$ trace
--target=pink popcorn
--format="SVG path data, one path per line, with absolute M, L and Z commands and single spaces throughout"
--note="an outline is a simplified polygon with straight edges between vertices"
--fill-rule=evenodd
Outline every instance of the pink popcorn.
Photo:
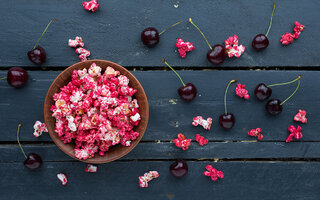
M 177 135 L 177 139 L 173 139 L 173 141 L 177 147 L 181 147 L 183 151 L 184 150 L 187 150 L 191 144 L 191 139 L 186 139 L 184 135 L 180 133 Z
M 139 176 L 139 185 L 141 188 L 148 187 L 148 182 L 155 178 L 158 178 L 159 177 L 159 173 L 156 171 L 150 171 L 146 173 L 142 176 Z
M 235 87 L 235 91 L 236 95 L 240 97 L 245 99 L 249 99 L 250 97 L 247 90 L 245 89 L 245 85 L 243 85 L 239 83 L 238 82 L 236 89 Z
M 37 137 L 41 136 L 43 132 L 48 132 L 47 127 L 45 124 L 46 123 L 41 123 L 40 121 L 36 121 L 33 127 L 34 129 L 34 133 L 32 134 L 36 137 Z
M 90 0 L 92 1 L 84 2 L 83 1 L 82 5 L 84 9 L 89 11 L 94 12 L 98 9 L 99 5 L 97 2 L 97 0 Z
M 235 35 L 232 37 L 233 36 L 229 37 L 226 41 L 225 39 L 225 47 L 227 51 L 229 57 L 234 57 L 232 56 L 239 57 L 240 57 L 243 52 L 245 51 L 245 47 L 242 45 L 238 45 L 238 37 L 239 36 Z
M 61 181 L 62 185 L 66 185 L 68 181 L 67 178 L 67 176 L 63 173 L 59 173 L 58 175 L 57 173 L 57 178 Z
M 97 168 L 98 170 L 97 166 L 90 164 L 89 163 L 85 169 L 85 172 L 89 172 L 93 173 L 97 172 Z
M 261 134 L 262 129 L 260 128 L 255 128 L 257 129 L 253 129 L 248 132 L 249 137 L 250 136 L 257 137 L 259 141 L 260 140 L 263 139 L 264 136 Z
M 100 76 L 101 74 L 101 67 L 96 65 L 96 63 L 92 63 L 92 64 L 89 69 L 88 72 L 89 75 L 93 77 L 96 76 Z
M 222 171 L 218 171 L 218 170 L 212 167 L 212 165 L 207 165 L 206 168 L 208 170 L 203 173 L 206 176 L 212 177 L 211 178 L 212 181 L 216 181 L 219 178 L 223 179 L 224 177 L 224 175 Z
M 178 40 L 177 38 L 176 46 L 178 49 L 178 51 L 181 57 L 184 58 L 186 57 L 186 53 L 194 50 L 195 46 L 194 48 L 193 43 L 188 42 L 184 42 L 180 37 Z
M 205 130 L 210 130 L 212 122 L 212 118 L 210 117 L 207 118 L 207 120 L 203 119 L 203 117 L 201 116 L 196 116 L 198 117 L 194 117 L 193 120 L 192 125 L 195 126 L 201 125 Z
M 84 43 L 81 37 L 77 36 L 76 36 L 75 40 L 69 39 L 68 44 L 71 47 L 78 48 L 74 51 L 78 54 L 81 54 L 78 57 L 80 58 L 81 62 L 87 60 L 87 57 L 91 56 L 90 55 L 90 51 L 83 48 L 82 48 L 84 45 Z
M 88 59 L 86 58 L 90 56 L 90 51 L 80 47 L 78 48 L 74 51 L 78 54 L 80 54 L 78 57 L 80 58 L 81 62 L 85 61 Z
M 84 47 L 84 43 L 81 37 L 77 36 L 76 36 L 74 40 L 70 39 L 69 38 L 68 45 L 70 47 L 75 47 L 73 48 L 80 47 Z
M 284 45 L 288 45 L 294 41 L 294 37 L 291 33 L 287 33 L 283 35 L 282 36 L 280 42 Z
M 202 146 L 208 143 L 208 139 L 206 139 L 202 136 L 200 134 L 196 134 L 195 139 L 199 144 L 200 145 Z
M 293 35 L 294 39 L 298 39 L 302 31 L 304 30 L 305 26 L 296 21 L 295 20 L 294 34 Z
M 302 138 L 303 136 L 301 132 L 302 128 L 299 126 L 298 125 L 296 129 L 293 125 L 292 125 L 288 127 L 288 129 L 290 133 L 286 140 L 287 143 L 291 142 L 293 139 L 293 137 L 297 139 L 297 140 Z
M 307 114 L 305 110 L 303 110 L 299 109 L 299 112 L 294 116 L 294 120 L 297 121 L 304 123 L 308 123 L 307 122 L 306 114 Z

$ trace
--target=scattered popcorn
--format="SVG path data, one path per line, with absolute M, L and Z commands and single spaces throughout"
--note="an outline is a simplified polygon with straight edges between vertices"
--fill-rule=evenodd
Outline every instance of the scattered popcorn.
M 55 131 L 64 143 L 75 143 L 74 151 L 76 158 L 84 160 L 91 158 L 97 153 L 102 156 L 112 146 L 119 144 L 126 146 L 130 146 L 132 141 L 139 136 L 138 132 L 133 131 L 133 128 L 139 124 L 141 120 L 137 100 L 131 97 L 138 91 L 128 86 L 130 80 L 109 66 L 103 74 L 100 67 L 93 63 L 89 69 L 78 70 L 74 70 L 72 74 L 72 80 L 65 86 L 61 88 L 61 92 L 54 94 L 53 97 L 55 104 L 51 106 L 52 115 L 56 120 L 56 127 Z
M 91 173 L 97 172 L 97 166 L 90 164 L 89 163 L 85 169 L 85 172 L 93 172 Z
M 307 111 L 299 109 L 299 112 L 294 116 L 294 120 L 297 121 L 304 123 L 307 123 L 306 112 Z
M 202 136 L 200 134 L 196 134 L 195 139 L 199 144 L 200 145 L 202 146 L 208 143 L 208 139 L 206 139 Z
M 205 130 L 210 130 L 212 122 L 212 118 L 210 117 L 207 118 L 207 120 L 203 119 L 203 117 L 201 116 L 196 116 L 198 117 L 194 117 L 193 120 L 192 125 L 195 126 L 201 125 Z
M 77 36 L 76 35 L 75 40 L 69 39 L 68 44 L 69 48 L 70 47 L 78 48 L 74 51 L 78 54 L 81 54 L 77 57 L 79 57 L 81 61 L 82 62 L 87 60 L 87 57 L 89 57 L 91 53 L 90 52 L 90 51 L 83 48 L 84 47 L 84 43 L 81 37 Z
M 229 37 L 226 41 L 225 39 L 225 47 L 227 51 L 229 57 L 234 57 L 232 56 L 239 57 L 240 57 L 245 50 L 245 47 L 242 45 L 238 45 L 238 37 L 239 36 L 235 35 L 232 37 L 233 36 Z
M 288 45 L 294 41 L 294 39 L 298 39 L 302 31 L 304 30 L 305 26 L 296 21 L 295 22 L 295 26 L 293 30 L 294 32 L 293 34 L 289 33 L 287 33 L 283 35 L 282 36 L 280 42 L 284 45 Z
M 184 135 L 180 133 L 177 135 L 177 139 L 173 139 L 173 141 L 177 147 L 181 147 L 183 150 L 187 150 L 191 144 L 191 139 L 186 139 Z
M 47 127 L 45 123 L 41 123 L 40 121 L 36 121 L 33 127 L 34 129 L 34 133 L 32 134 L 36 137 L 37 137 L 41 136 L 43 132 L 48 132 Z
M 236 95 L 237 95 L 242 98 L 247 99 L 251 98 L 250 97 L 247 90 L 245 89 L 245 85 L 243 85 L 239 83 L 238 82 L 236 89 L 235 87 L 235 91 Z
M 80 47 L 78 48 L 74 51 L 78 54 L 81 54 L 77 57 L 79 57 L 81 61 L 82 62 L 87 60 L 87 57 L 89 57 L 91 53 L 90 52 L 90 51 Z
M 57 174 L 57 178 L 61 181 L 62 185 L 66 185 L 68 181 L 67 178 L 68 177 L 64 174 L 62 173 L 58 173 L 60 174 Z
M 303 136 L 301 132 L 302 128 L 299 126 L 298 125 L 296 129 L 293 125 L 292 125 L 288 127 L 288 129 L 290 133 L 286 140 L 287 143 L 291 142 L 293 139 L 293 137 L 297 139 L 297 140 L 302 138 Z
M 140 187 L 145 188 L 143 187 L 148 187 L 148 182 L 155 178 L 158 178 L 159 177 L 159 173 L 156 171 L 150 171 L 146 173 L 142 176 L 139 176 L 139 183 Z
M 288 45 L 294 41 L 294 37 L 291 33 L 288 33 L 284 34 L 281 38 L 281 40 L 280 40 L 283 45 Z
M 90 0 L 92 1 L 84 2 L 82 4 L 83 8 L 86 10 L 94 12 L 98 9 L 99 5 L 97 2 L 97 0 Z
M 222 171 L 218 171 L 218 170 L 212 167 L 212 165 L 207 165 L 206 168 L 208 170 L 203 173 L 206 176 L 210 176 L 212 181 L 216 181 L 219 178 L 223 179 L 224 177 L 224 175 Z
M 69 39 L 68 44 L 69 47 L 75 47 L 73 48 L 80 47 L 84 47 L 84 43 L 81 37 L 77 36 L 76 35 L 75 40 Z
M 178 49 L 178 51 L 181 57 L 184 58 L 186 57 L 186 53 L 194 50 L 195 46 L 194 48 L 193 43 L 188 42 L 184 42 L 183 39 L 179 38 L 178 40 L 177 38 L 176 46 Z
M 248 132 L 249 137 L 250 136 L 257 137 L 259 141 L 260 140 L 263 139 L 264 136 L 261 134 L 262 129 L 260 128 L 255 128 L 257 129 L 253 129 Z

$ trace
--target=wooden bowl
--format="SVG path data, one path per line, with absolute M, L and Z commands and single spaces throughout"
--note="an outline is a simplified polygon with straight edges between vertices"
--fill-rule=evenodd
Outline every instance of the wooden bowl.
M 131 142 L 131 146 L 127 147 L 123 146 L 120 144 L 110 147 L 109 151 L 105 152 L 105 156 L 101 156 L 96 153 L 94 157 L 86 160 L 80 160 L 80 161 L 88 163 L 105 163 L 113 161 L 122 157 L 129 153 L 139 142 L 144 134 L 145 130 L 146 130 L 149 116 L 149 110 L 147 98 L 143 88 L 137 78 L 126 69 L 118 64 L 109 61 L 101 60 L 88 60 L 90 61 L 80 62 L 75 64 L 69 67 L 59 74 L 57 78 L 54 80 L 47 93 L 44 105 L 44 118 L 50 135 L 52 139 L 59 148 L 65 153 L 75 159 L 79 160 L 75 157 L 74 150 L 74 144 L 72 143 L 65 144 L 54 130 L 55 130 L 55 123 L 56 121 L 54 117 L 52 117 L 52 113 L 50 110 L 51 106 L 54 105 L 53 94 L 60 92 L 60 88 L 66 85 L 70 81 L 73 70 L 77 70 L 86 68 L 88 69 L 92 63 L 96 62 L 95 63 L 102 68 L 103 71 L 109 66 L 120 72 L 123 75 L 127 76 L 130 81 L 129 86 L 135 89 L 137 89 L 137 93 L 134 95 L 138 102 L 141 118 L 141 120 L 138 126 L 133 129 L 140 133 L 139 137 L 135 140 Z

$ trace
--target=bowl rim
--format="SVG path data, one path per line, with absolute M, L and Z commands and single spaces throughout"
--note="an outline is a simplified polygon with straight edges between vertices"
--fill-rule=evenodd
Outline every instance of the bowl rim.
M 64 75 L 64 73 L 72 68 L 74 68 L 78 65 L 86 63 L 101 62 L 105 63 L 111 66 L 116 66 L 120 68 L 124 71 L 132 76 L 132 77 L 137 83 L 140 86 L 143 98 L 145 98 L 146 102 L 145 113 L 146 111 L 145 122 L 143 129 L 139 133 L 139 137 L 131 143 L 132 144 L 124 149 L 126 150 L 111 159 L 101 160 L 96 161 L 94 158 L 99 155 L 96 152 L 94 157 L 84 160 L 76 158 L 73 151 L 68 151 L 64 149 L 64 145 L 70 145 L 70 143 L 65 144 L 59 137 L 55 131 L 52 132 L 48 129 L 49 134 L 54 143 L 66 154 L 71 157 L 79 161 L 86 163 L 99 164 L 111 162 L 120 158 L 126 155 L 134 149 L 138 144 L 141 140 L 147 128 L 148 123 L 149 119 L 149 106 L 147 97 L 143 87 L 137 78 L 128 70 L 124 67 L 119 64 L 115 63 L 111 61 L 99 59 L 92 59 L 94 60 L 89 60 L 82 62 L 75 63 L 63 70 L 54 80 L 51 84 L 47 92 L 44 103 L 44 118 L 46 125 L 49 118 L 53 118 L 50 110 L 50 106 L 48 102 L 50 97 L 49 95 L 49 91 L 56 87 L 55 85 L 58 80 Z M 120 145 L 121 144 L 114 145 L 110 148 Z M 108 151 L 106 151 L 104 156 L 108 154 Z M 47 109 L 47 105 L 49 105 Z M 56 138 L 58 137 L 58 141 Z M 122 74 L 124 73 L 119 73 Z

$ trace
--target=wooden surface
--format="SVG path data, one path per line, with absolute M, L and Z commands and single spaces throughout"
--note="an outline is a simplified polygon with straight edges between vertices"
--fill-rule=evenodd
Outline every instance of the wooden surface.
M 0 81 L 0 199 L 198 199 L 250 199 L 320 200 L 320 130 L 319 126 L 320 106 L 319 85 L 320 68 L 317 47 L 317 40 L 320 29 L 319 18 L 320 1 L 316 0 L 303 1 L 293 0 L 274 1 L 277 5 L 271 30 L 269 35 L 270 45 L 264 52 L 257 52 L 252 49 L 251 40 L 257 33 L 266 33 L 273 1 L 235 0 L 220 1 L 216 0 L 189 0 L 169 1 L 157 0 L 149 1 L 135 0 L 123 2 L 115 0 L 105 1 L 100 0 L 99 10 L 94 14 L 84 11 L 79 0 L 46 1 L 36 0 L 16 0 L 12 1 L 0 1 L 1 12 L 0 29 L 0 77 L 6 76 L 7 69 L 14 66 L 21 66 L 29 70 L 29 82 L 24 88 L 16 89 L 9 86 L 5 80 Z M 51 83 L 63 69 L 79 61 L 73 49 L 67 46 L 67 40 L 77 35 L 84 37 L 85 45 L 92 53 L 91 59 L 108 59 L 131 69 L 143 86 L 149 101 L 150 117 L 147 131 L 135 149 L 119 160 L 98 166 L 98 173 L 84 173 L 85 164 L 75 160 L 63 153 L 52 141 L 47 133 L 38 138 L 33 137 L 33 125 L 36 120 L 43 121 L 43 108 L 45 96 Z M 254 87 L 261 82 L 269 84 L 295 79 L 300 74 L 302 75 L 301 86 L 295 96 L 284 105 L 283 112 L 278 116 L 269 116 L 264 109 L 266 102 L 259 102 L 253 95 Z M 247 49 L 240 59 L 229 59 L 221 65 L 213 66 L 204 58 L 208 48 L 198 32 L 186 22 L 189 17 L 204 31 L 211 44 L 220 43 L 233 34 L 237 34 Z M 234 94 L 235 85 L 231 86 L 228 95 L 228 110 L 236 116 L 236 125 L 228 132 L 218 126 L 218 116 L 224 112 L 223 97 L 226 84 L 235 77 L 246 86 L 251 96 L 250 100 L 242 100 Z M 179 99 L 176 89 L 182 85 L 173 73 L 164 68 L 162 57 L 177 68 L 185 82 L 192 82 L 198 88 L 198 96 L 189 104 Z M 140 40 L 140 31 L 149 26 L 155 26 L 159 31 L 180 20 L 185 20 L 182 24 L 163 34 L 157 47 L 150 49 L 143 46 Z M 28 60 L 26 54 L 32 47 L 45 26 L 54 17 L 59 18 L 48 30 L 40 43 L 47 52 L 47 62 L 40 66 L 35 65 Z M 34 152 L 40 155 L 44 161 L 41 170 L 31 172 L 23 166 L 24 158 L 16 142 L 16 129 L 19 122 L 23 123 L 20 137 L 26 153 Z M 194 141 L 186 152 L 176 148 L 171 141 L 180 131 L 193 140 L 198 132 L 210 140 L 203 148 Z M 295 19 L 307 26 L 299 39 L 289 46 L 282 46 L 279 41 L 282 34 L 292 31 Z M 169 166 L 177 158 L 185 159 L 189 167 L 189 173 L 182 179 L 175 178 L 169 172 Z M 180 58 L 174 46 L 177 36 L 194 43 L 196 50 L 188 54 L 185 60 Z M 158 170 L 161 177 L 150 182 L 150 188 L 138 188 L 138 177 L 148 170 Z M 210 131 L 191 126 L 192 118 L 198 115 L 213 118 L 213 125 Z M 224 179 L 214 182 L 202 175 L 207 163 L 224 172 Z M 285 140 L 289 133 L 287 129 L 291 124 L 302 127 L 303 139 L 286 144 Z M 296 85 L 273 87 L 272 97 L 283 100 L 292 93 Z M 299 124 L 292 119 L 299 109 L 307 110 L 308 124 Z M 247 134 L 249 129 L 262 127 L 264 139 L 260 142 Z M 66 173 L 70 181 L 63 187 L 56 177 L 59 172 Z

